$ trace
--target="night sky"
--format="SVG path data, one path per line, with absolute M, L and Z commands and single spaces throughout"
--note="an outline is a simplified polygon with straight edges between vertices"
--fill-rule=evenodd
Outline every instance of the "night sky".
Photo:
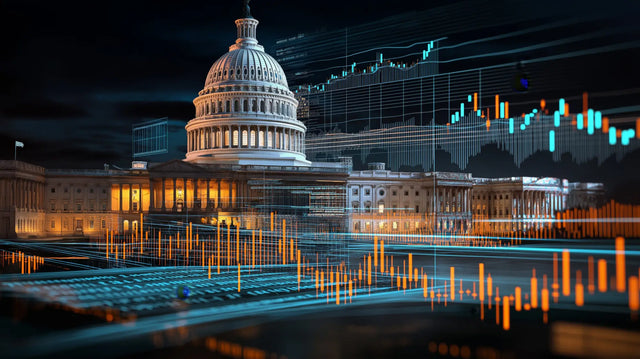
M 0 159 L 13 159 L 13 140 L 25 142 L 25 149 L 19 149 L 18 159 L 52 168 L 100 168 L 106 163 L 127 167 L 131 159 L 131 125 L 144 120 L 167 116 L 181 126 L 194 115 L 192 101 L 202 87 L 209 67 L 235 40 L 234 20 L 241 15 L 242 1 L 117 1 L 3 1 L 0 5 L 0 23 L 3 49 L 0 63 Z M 252 14 L 259 20 L 258 39 L 267 52 L 274 53 L 275 40 L 300 33 L 332 29 L 375 20 L 391 15 L 433 8 L 453 1 L 327 1 L 253 0 L 251 4 Z M 544 175 L 580 177 L 611 182 L 611 193 L 623 193 L 640 184 L 640 155 L 636 153 L 619 163 L 609 161 L 600 167 L 594 164 L 582 166 L 573 165 L 570 160 L 552 164 L 543 154 L 530 160 L 529 168 L 540 169 L 539 163 L 548 163 Z M 489 149 L 490 156 L 480 161 L 472 161 L 469 170 L 480 175 L 530 174 L 523 170 L 501 165 L 504 154 Z M 541 5 L 541 13 L 552 12 L 555 6 L 579 6 L 585 2 L 574 3 L 545 1 Z M 607 71 L 628 72 L 628 78 L 639 80 L 638 71 L 623 67 L 638 61 L 631 58 L 625 63 Z M 172 153 L 185 153 L 184 142 L 172 141 Z M 626 9 L 621 4 L 620 13 L 625 22 L 638 7 Z M 614 176 L 624 176 L 624 182 L 610 180 Z M 607 2 L 609 9 L 620 5 L 616 2 Z M 609 171 L 610 175 L 593 175 Z M 464 1 L 464 7 L 474 2 Z

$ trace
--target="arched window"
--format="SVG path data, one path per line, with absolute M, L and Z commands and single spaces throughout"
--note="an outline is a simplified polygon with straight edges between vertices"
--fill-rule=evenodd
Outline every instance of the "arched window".
M 273 148 L 273 136 L 272 138 L 273 133 L 270 129 L 268 132 L 267 130 L 267 148 Z
M 217 111 L 218 113 L 222 112 L 222 101 L 218 101 Z
M 209 103 L 206 103 L 205 106 L 205 112 L 203 113 L 208 114 L 209 114 L 210 107 L 209 109 Z
M 250 143 L 251 147 L 255 147 L 256 145 L 256 134 L 255 130 L 251 130 L 250 133 Z
M 275 102 L 271 101 L 270 108 L 271 106 L 271 108 L 270 112 L 273 113 L 277 112 L 276 111 L 275 106 L 276 106 Z
M 228 99 L 225 103 L 225 112 L 230 112 L 230 102 Z
M 233 139 L 232 146 L 233 147 L 237 147 L 239 142 L 238 139 L 238 130 L 233 130 L 233 136 L 232 141 Z
M 264 113 L 265 111 L 265 104 L 264 100 L 261 100 L 260 103 L 260 112 Z
M 243 130 L 242 133 L 242 146 L 244 147 L 248 146 L 248 132 L 247 130 Z
M 259 133 L 259 147 L 264 147 L 264 131 L 260 130 Z
M 234 102 L 234 107 L 233 111 L 236 112 L 238 112 L 240 109 L 239 105 L 239 101 L 236 99 Z
M 244 105 L 243 110 L 244 112 L 248 112 L 249 110 L 249 106 L 248 101 L 246 98 L 244 101 Z

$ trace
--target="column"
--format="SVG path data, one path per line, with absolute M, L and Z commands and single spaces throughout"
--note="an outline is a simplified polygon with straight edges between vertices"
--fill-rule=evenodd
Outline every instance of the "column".
M 210 179 L 207 178 L 206 181 L 206 203 L 205 208 L 208 209 L 210 208 Z
M 133 212 L 133 203 L 132 198 L 133 188 L 133 184 L 129 184 L 129 212 Z
M 217 180 L 217 197 L 216 208 L 220 208 L 222 207 L 221 204 L 220 199 L 221 201 L 221 193 L 220 195 L 221 189 L 221 180 L 219 177 Z
M 165 192 L 166 192 L 165 181 L 165 177 L 162 177 L 161 182 L 161 201 L 162 199 L 161 205 L 161 209 L 163 212 L 166 211 Z
M 172 211 L 175 211 L 176 209 L 176 179 L 174 176 L 173 181 L 173 195 L 172 200 L 173 198 L 172 207 Z
M 150 179 L 149 184 L 150 188 L 149 189 L 150 197 L 149 212 L 154 211 L 155 207 L 155 203 L 154 196 L 155 195 L 154 190 L 153 179 Z
M 122 190 L 122 184 L 119 184 L 119 211 L 121 212 L 123 211 L 122 196 L 123 195 Z
M 193 185 L 194 189 L 193 194 L 194 192 L 193 199 L 193 204 L 192 208 L 200 210 L 201 208 L 200 203 L 199 205 L 198 187 L 198 183 L 199 179 L 197 178 L 195 179 L 193 179 Z

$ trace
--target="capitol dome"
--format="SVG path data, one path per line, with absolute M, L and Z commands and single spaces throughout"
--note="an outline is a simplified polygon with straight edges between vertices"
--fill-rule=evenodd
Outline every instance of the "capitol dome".
M 310 166 L 304 154 L 304 142 L 306 127 L 295 117 L 298 103 L 288 86 L 285 74 L 278 62 L 266 53 L 255 37 L 258 21 L 249 15 L 235 21 L 237 28 L 237 39 L 228 52 L 214 62 L 207 75 L 204 88 L 193 102 L 196 108 L 196 116 L 186 124 L 187 138 L 187 148 L 186 161 L 196 163 L 213 164 Z

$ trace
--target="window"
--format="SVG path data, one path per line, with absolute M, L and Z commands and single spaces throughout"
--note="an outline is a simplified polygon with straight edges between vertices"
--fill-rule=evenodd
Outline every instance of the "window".
M 358 188 L 356 187 L 355 186 L 352 190 L 352 194 L 354 195 L 358 195 Z
M 393 196 L 396 196 L 397 195 L 397 191 L 395 190 L 393 190 L 392 193 Z
M 419 213 L 419 205 L 416 205 L 415 208 L 415 212 L 418 213 Z
M 102 211 L 106 211 L 107 208 L 105 207 L 107 207 L 106 203 L 103 203 L 102 206 Z
M 54 207 L 56 207 L 54 202 L 53 201 L 50 205 L 50 209 L 51 211 L 55 211 L 56 208 Z
M 94 228 L 94 220 L 92 219 L 90 219 L 89 224 L 89 228 L 92 229 Z
M 102 193 L 104 194 L 108 193 L 106 191 L 106 189 L 102 189 Z
M 385 194 L 385 193 L 384 189 L 380 189 L 379 192 L 379 196 L 384 196 Z
M 410 192 L 406 191 L 404 193 L 405 196 L 408 196 L 408 193 Z
M 51 187 L 50 191 L 52 192 L 50 193 L 55 193 L 55 187 Z
M 81 189 L 79 187 L 77 190 L 77 193 L 81 193 Z
M 415 196 L 419 196 L 419 191 L 416 191 L 415 194 Z
M 353 203 L 353 208 L 354 210 L 358 210 L 359 208 L 359 204 L 357 203 Z
M 53 219 L 50 224 L 51 228 L 54 229 L 55 229 L 55 222 Z
M 68 211 L 68 203 L 64 203 L 63 205 L 63 209 L 64 211 Z
M 89 191 L 90 193 L 94 193 L 94 189 L 92 187 Z
M 378 212 L 380 213 L 384 213 L 384 204 L 380 203 L 382 204 L 379 204 L 378 208 Z
M 369 196 L 370 194 L 370 189 L 366 188 L 368 189 L 365 189 L 365 195 Z
M 68 188 L 65 187 L 64 189 L 64 193 L 68 193 Z
M 103 218 L 101 221 L 101 228 L 104 229 L 106 228 L 106 222 Z
M 82 204 L 78 203 L 76 205 L 76 211 L 81 211 L 81 205 Z

